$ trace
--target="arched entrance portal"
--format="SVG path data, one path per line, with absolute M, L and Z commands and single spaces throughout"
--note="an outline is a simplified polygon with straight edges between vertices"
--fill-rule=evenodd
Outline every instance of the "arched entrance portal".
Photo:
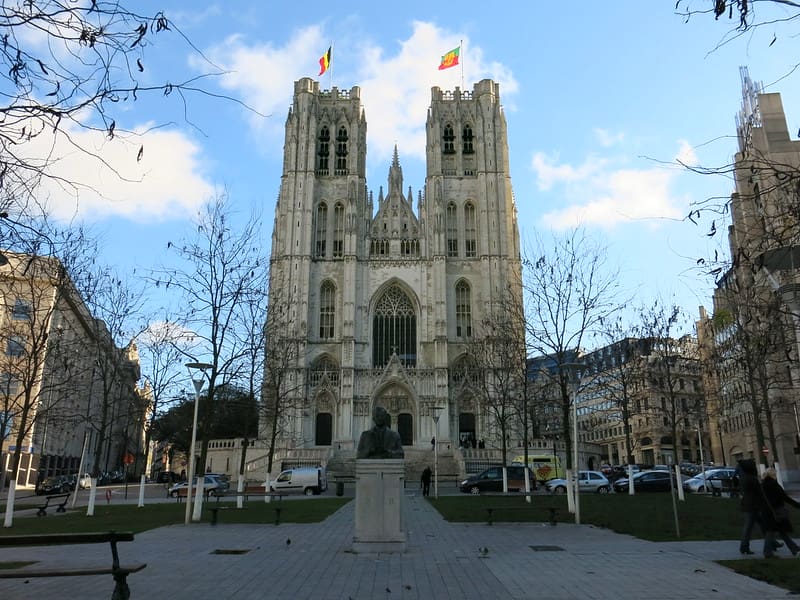
M 415 407 L 409 392 L 405 387 L 398 384 L 391 384 L 385 388 L 374 398 L 373 406 L 384 406 L 391 418 L 391 427 L 399 433 L 403 446 L 413 446 L 415 437 L 414 424 Z

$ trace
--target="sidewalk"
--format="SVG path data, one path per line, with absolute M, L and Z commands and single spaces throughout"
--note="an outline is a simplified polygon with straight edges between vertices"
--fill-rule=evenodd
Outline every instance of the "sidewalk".
M 241 525 L 211 525 L 171 526 L 138 534 L 134 542 L 120 544 L 121 562 L 148 562 L 146 569 L 129 577 L 132 599 L 312 599 L 483 599 L 505 598 L 572 599 L 680 599 L 786 598 L 787 591 L 738 575 L 712 562 L 716 559 L 738 559 L 738 541 L 651 543 L 590 526 L 499 523 L 495 525 L 448 523 L 420 496 L 408 494 L 403 509 L 409 542 L 406 554 L 354 554 L 351 550 L 354 503 L 349 503 L 321 524 Z M 9 600 L 67 597 L 108 600 L 114 584 L 110 576 L 0 581 L 0 599 Z M 0 560 L 41 559 L 40 567 L 82 565 L 96 560 L 100 565 L 109 562 L 109 548 L 103 547 L 17 548 L 0 550 Z M 214 550 L 243 551 L 221 555 Z M 799 561 L 784 552 L 782 559 Z

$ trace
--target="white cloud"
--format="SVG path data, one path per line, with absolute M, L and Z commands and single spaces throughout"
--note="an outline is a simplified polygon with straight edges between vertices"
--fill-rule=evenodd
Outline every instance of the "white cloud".
M 566 199 L 581 198 L 565 208 L 548 212 L 541 218 L 547 226 L 559 230 L 581 225 L 594 225 L 605 228 L 610 228 L 623 223 L 635 221 L 649 221 L 651 226 L 663 219 L 681 219 L 686 212 L 689 198 L 676 196 L 672 193 L 677 175 L 675 171 L 661 168 L 636 169 L 616 167 L 610 159 L 599 159 L 591 156 L 581 165 L 558 164 L 556 160 L 540 154 L 535 154 L 531 164 L 538 177 L 537 181 L 540 189 L 546 191 L 557 185 L 563 185 Z M 681 144 L 680 154 L 689 157 L 688 145 Z
M 44 180 L 39 192 L 42 202 L 47 205 L 54 218 L 68 220 L 77 217 L 93 221 L 112 216 L 120 216 L 133 221 L 144 222 L 191 214 L 215 192 L 205 176 L 205 165 L 200 147 L 180 132 L 163 129 L 152 129 L 147 124 L 130 133 L 119 132 L 110 141 L 102 131 L 66 129 L 54 136 L 48 129 L 27 144 L 23 151 L 25 155 L 34 157 L 51 156 L 55 159 L 49 171 L 52 176 Z M 142 159 L 136 160 L 141 147 Z
M 697 155 L 694 148 L 685 140 L 679 140 L 680 147 L 676 157 L 676 160 L 685 165 L 690 166 L 695 166 L 699 163 Z
M 369 161 L 386 161 L 397 143 L 402 158 L 411 156 L 424 161 L 425 149 L 425 123 L 431 87 L 436 86 L 449 90 L 461 85 L 461 66 L 442 71 L 438 70 L 441 55 L 463 41 L 462 56 L 464 82 L 476 82 L 483 78 L 492 78 L 501 84 L 501 97 L 506 107 L 519 87 L 510 71 L 500 63 L 484 61 L 481 47 L 472 47 L 469 40 L 457 33 L 445 30 L 433 24 L 418 21 L 413 23 L 410 36 L 389 47 L 364 38 L 363 32 L 352 33 L 352 39 L 338 39 L 333 51 L 334 86 L 349 90 L 350 86 L 341 82 L 354 81 L 361 89 L 361 97 L 368 123 Z M 239 94 L 245 103 L 274 118 L 268 119 L 252 116 L 250 121 L 265 147 L 278 152 L 281 147 L 285 114 L 292 100 L 293 82 L 303 76 L 319 79 L 321 88 L 329 87 L 328 74 L 318 77 L 317 70 L 298 74 L 298 57 L 303 57 L 303 64 L 316 70 L 317 61 L 308 59 L 309 49 L 316 49 L 320 56 L 330 43 L 320 26 L 315 25 L 294 32 L 283 47 L 267 43 L 249 43 L 244 37 L 234 36 L 204 52 L 229 73 L 222 77 L 222 85 L 232 93 Z
M 537 185 L 540 190 L 545 191 L 552 189 L 555 185 L 580 182 L 589 179 L 602 172 L 606 165 L 606 161 L 595 156 L 590 156 L 582 165 L 576 166 L 565 164 L 557 164 L 558 156 L 550 157 L 542 153 L 535 153 L 532 160 L 532 166 L 537 175 Z
M 605 129 L 599 128 L 595 128 L 594 131 L 595 136 L 601 146 L 607 148 L 618 144 L 624 141 L 625 137 L 623 132 L 613 133 Z

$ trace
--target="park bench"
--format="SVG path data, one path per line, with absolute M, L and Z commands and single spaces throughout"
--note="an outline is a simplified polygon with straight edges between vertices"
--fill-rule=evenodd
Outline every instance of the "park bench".
M 532 510 L 542 510 L 547 512 L 548 516 L 548 521 L 551 526 L 557 525 L 557 521 L 559 510 L 557 507 L 549 506 L 497 506 L 495 507 L 486 507 L 487 515 L 487 525 L 493 525 L 493 517 L 495 512 L 518 511 L 524 511 L 528 512 Z
M 46 512 L 52 500 L 53 501 L 58 504 L 55 512 L 62 513 L 66 512 L 66 505 L 70 496 L 69 492 L 64 494 L 58 494 L 45 496 L 45 502 L 37 507 L 37 516 L 46 516 L 47 512 Z
M 258 497 L 263 498 L 268 497 L 280 500 L 289 494 L 274 492 L 246 492 L 227 492 L 223 494 L 216 495 L 216 506 L 209 506 L 209 510 L 212 512 L 211 525 L 216 525 L 218 522 L 218 512 L 221 510 L 226 510 L 233 507 L 227 506 L 221 506 L 219 503 L 220 499 L 227 498 L 236 498 L 240 496 L 246 500 L 250 497 Z M 281 506 L 275 506 L 275 525 L 280 525 Z
M 111 596 L 111 600 L 126 600 L 131 596 L 127 581 L 127 575 L 140 571 L 146 567 L 146 563 L 139 563 L 121 566 L 119 561 L 117 542 L 133 541 L 135 535 L 131 532 L 112 532 L 101 533 L 36 534 L 32 535 L 0 535 L 0 547 L 71 545 L 102 543 L 110 543 L 112 558 L 112 566 L 90 566 L 82 568 L 57 568 L 41 569 L 26 567 L 15 569 L 0 569 L 0 579 L 47 577 L 61 577 L 103 575 L 112 575 L 115 582 L 115 586 Z

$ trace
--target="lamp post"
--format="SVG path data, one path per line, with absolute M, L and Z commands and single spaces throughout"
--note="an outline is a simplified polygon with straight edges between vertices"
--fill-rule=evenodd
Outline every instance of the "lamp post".
M 185 523 L 187 526 L 190 522 L 192 498 L 192 485 L 195 472 L 195 451 L 197 432 L 198 410 L 200 395 L 205 383 L 206 371 L 213 366 L 207 363 L 192 362 L 185 365 L 187 369 L 195 391 L 195 398 L 191 440 L 186 502 L 185 519 Z M 199 484 L 199 489 L 202 491 L 203 486 Z
M 438 457 L 439 435 L 438 427 L 439 417 L 439 412 L 443 407 L 435 406 L 431 408 L 432 412 L 432 416 L 435 426 L 434 461 L 434 496 L 438 501 Z

